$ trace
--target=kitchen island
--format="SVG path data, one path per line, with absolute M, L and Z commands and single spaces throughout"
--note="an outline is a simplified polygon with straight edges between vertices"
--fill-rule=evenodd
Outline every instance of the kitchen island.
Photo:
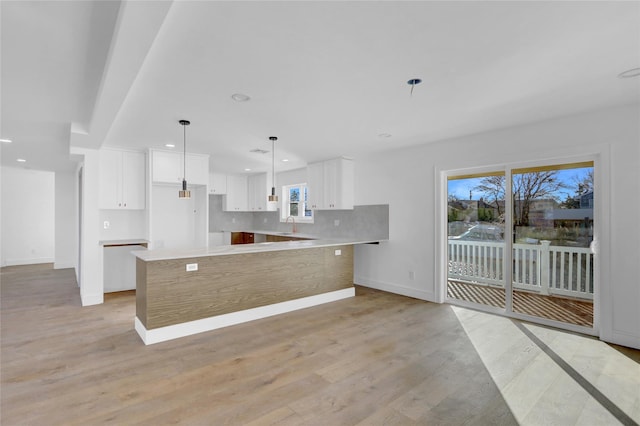
M 333 240 L 320 239 L 282 242 L 272 242 L 183 250 L 160 249 L 136 252 L 136 310 L 135 329 L 146 344 L 155 343 L 321 304 L 354 296 L 353 273 L 353 244 L 377 243 L 376 241 Z

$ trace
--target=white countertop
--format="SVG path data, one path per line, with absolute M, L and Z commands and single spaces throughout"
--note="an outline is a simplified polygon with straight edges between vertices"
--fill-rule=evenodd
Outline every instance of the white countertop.
M 135 256 L 144 261 L 152 261 L 189 258 L 253 253 L 326 247 L 337 246 L 376 243 L 381 240 L 332 239 L 316 239 L 314 240 L 291 241 L 285 242 L 266 242 L 262 243 L 218 246 L 206 248 L 182 249 L 158 249 L 142 251 L 132 251 Z M 286 234 L 274 232 L 273 235 L 292 235 L 298 237 L 304 238 L 303 234 Z M 251 232 L 264 234 L 269 231 L 238 231 L 241 232 Z

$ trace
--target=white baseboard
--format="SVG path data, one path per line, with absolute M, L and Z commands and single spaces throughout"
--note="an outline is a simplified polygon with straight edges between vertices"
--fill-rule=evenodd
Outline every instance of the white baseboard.
M 149 330 L 148 331 L 136 315 L 135 322 L 135 328 L 145 344 L 148 345 L 234 325 L 297 310 L 344 299 L 355 296 L 355 287 L 321 294 L 279 303 L 211 317 L 179 324 Z
M 75 268 L 75 266 L 74 262 L 70 261 L 66 261 L 68 262 L 55 262 L 54 265 L 54 269 L 64 269 Z
M 435 296 L 433 292 L 429 292 L 413 288 L 406 287 L 395 284 L 378 281 L 356 276 L 354 278 L 354 283 L 363 286 L 410 297 L 432 302 L 435 302 Z
M 5 260 L 5 266 L 13 266 L 28 265 L 37 264 L 50 263 L 54 263 L 54 258 L 29 258 L 27 259 L 11 259 Z
M 607 341 L 607 342 L 636 349 L 640 349 L 640 337 L 624 332 L 616 331 L 614 330 L 610 338 L 601 336 L 601 340 Z

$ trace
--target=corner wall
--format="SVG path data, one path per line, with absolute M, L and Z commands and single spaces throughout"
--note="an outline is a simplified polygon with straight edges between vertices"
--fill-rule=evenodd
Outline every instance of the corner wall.
M 599 305 L 600 337 L 604 340 L 640 349 L 640 290 L 637 266 L 640 262 L 640 234 L 637 216 L 640 209 L 640 106 L 635 105 L 609 109 L 433 143 L 411 148 L 380 153 L 356 159 L 356 204 L 389 204 L 390 226 L 389 241 L 378 246 L 358 246 L 355 255 L 355 283 L 436 302 L 442 285 L 436 274 L 437 267 L 440 215 L 436 212 L 441 184 L 438 171 L 497 165 L 593 154 L 599 155 L 603 162 L 596 174 L 600 173 L 600 191 L 605 191 L 608 204 L 600 207 L 600 301 Z

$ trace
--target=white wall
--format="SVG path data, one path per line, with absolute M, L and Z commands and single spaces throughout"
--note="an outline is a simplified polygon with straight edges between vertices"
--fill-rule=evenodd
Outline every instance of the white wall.
M 78 237 L 77 214 L 78 210 L 77 193 L 77 180 L 75 172 L 55 172 L 55 259 L 54 268 L 57 269 L 75 267 L 77 262 L 77 247 Z
M 406 149 L 376 154 L 357 159 L 356 178 L 356 204 L 390 204 L 390 240 L 384 244 L 359 246 L 356 251 L 355 276 L 356 283 L 432 301 L 442 300 L 438 295 L 444 283 L 436 274 L 441 234 L 439 222 L 443 216 L 437 212 L 438 195 L 443 184 L 439 171 L 542 160 L 551 160 L 594 153 L 600 161 L 596 163 L 596 190 L 603 203 L 598 221 L 600 228 L 600 302 L 596 312 L 600 319 L 600 336 L 603 340 L 640 348 L 640 272 L 637 267 L 640 262 L 640 107 L 636 105 L 610 109 L 434 143 Z M 412 281 L 409 276 L 409 271 L 416 273 Z
M 1 186 L 2 208 L 1 219 L 2 233 L 2 241 L 1 262 L 2 266 L 44 263 L 54 262 L 54 237 L 55 233 L 54 218 L 55 177 L 53 172 L 40 171 L 7 167 L 1 167 L 1 173 L 2 181 Z
M 82 158 L 82 203 L 80 207 L 82 211 L 82 231 L 80 247 L 81 255 L 80 274 L 79 281 L 82 304 L 84 306 L 103 303 L 104 298 L 103 287 L 103 249 L 99 244 L 100 239 L 99 188 L 99 150 L 72 147 L 71 154 L 77 155 Z

